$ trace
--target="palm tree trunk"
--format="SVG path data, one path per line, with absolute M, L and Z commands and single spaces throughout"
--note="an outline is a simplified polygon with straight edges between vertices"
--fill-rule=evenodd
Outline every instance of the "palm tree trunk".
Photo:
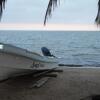
M 54 9 L 57 5 L 57 1 L 59 0 L 49 0 L 49 4 L 48 4 L 46 12 L 44 21 L 44 25 L 45 25 L 48 18 L 49 17 L 53 14 L 50 13 L 52 13 L 52 9 L 53 11 Z
M 100 0 L 98 2 L 98 11 L 95 21 L 97 25 L 100 25 Z

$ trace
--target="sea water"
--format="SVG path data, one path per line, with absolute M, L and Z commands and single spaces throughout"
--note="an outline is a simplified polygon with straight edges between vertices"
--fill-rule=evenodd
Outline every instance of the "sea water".
M 30 51 L 36 52 L 40 54 L 42 54 L 41 50 L 41 46 L 42 47 L 46 46 L 45 47 L 49 48 L 52 53 L 53 54 L 58 57 L 62 58 L 62 62 L 67 64 L 69 63 L 76 64 L 85 64 L 96 65 L 100 65 L 100 32 L 98 31 L 0 31 L 0 42 L 8 44 L 10 44 L 26 49 Z

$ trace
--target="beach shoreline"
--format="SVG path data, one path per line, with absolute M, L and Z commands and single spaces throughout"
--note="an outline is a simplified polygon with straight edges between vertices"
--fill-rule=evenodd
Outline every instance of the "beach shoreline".
M 52 78 L 45 84 L 42 87 L 38 88 L 29 88 L 33 83 L 32 78 L 22 79 L 17 79 L 19 78 L 12 80 L 8 80 L 4 82 L 0 83 L 0 99 L 3 100 L 33 100 L 31 99 L 38 100 L 79 100 L 88 96 L 98 94 L 100 93 L 100 70 L 97 68 L 72 68 L 62 67 L 63 71 L 62 73 L 57 73 L 58 76 L 56 78 Z

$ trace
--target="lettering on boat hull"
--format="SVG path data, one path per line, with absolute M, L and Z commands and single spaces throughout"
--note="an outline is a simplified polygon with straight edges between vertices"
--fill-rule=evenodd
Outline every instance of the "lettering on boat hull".
M 39 62 L 33 62 L 31 68 L 39 68 L 44 67 L 44 64 L 43 64 Z

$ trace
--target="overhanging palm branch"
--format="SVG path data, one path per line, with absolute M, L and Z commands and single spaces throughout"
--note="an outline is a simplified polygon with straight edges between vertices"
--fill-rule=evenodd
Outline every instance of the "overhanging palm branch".
M 3 10 L 5 8 L 5 4 L 6 0 L 0 0 L 0 21 L 2 16 Z
M 45 25 L 48 18 L 49 17 L 52 15 L 52 12 L 57 5 L 58 1 L 61 1 L 59 0 L 49 0 L 49 1 L 45 15 L 44 21 L 44 25 Z M 98 2 L 98 11 L 95 21 L 97 24 L 98 25 L 100 25 L 100 0 Z M 3 10 L 5 7 L 5 2 L 8 0 L 0 0 L 0 19 L 1 19 L 3 11 Z
M 54 9 L 57 5 L 57 1 L 59 0 L 49 0 L 49 5 L 48 3 L 47 9 L 45 14 L 44 25 L 45 25 L 48 18 L 49 17 L 52 15 L 53 14 L 51 14 Z
M 48 18 L 49 17 L 51 16 L 52 10 L 54 10 L 54 9 L 57 5 L 57 1 L 59 0 L 49 0 L 49 3 L 45 14 L 44 25 L 45 25 Z M 100 25 L 100 0 L 98 2 L 98 11 L 95 21 L 97 25 Z
M 100 0 L 98 2 L 98 11 L 95 21 L 97 24 L 98 25 L 100 25 Z

